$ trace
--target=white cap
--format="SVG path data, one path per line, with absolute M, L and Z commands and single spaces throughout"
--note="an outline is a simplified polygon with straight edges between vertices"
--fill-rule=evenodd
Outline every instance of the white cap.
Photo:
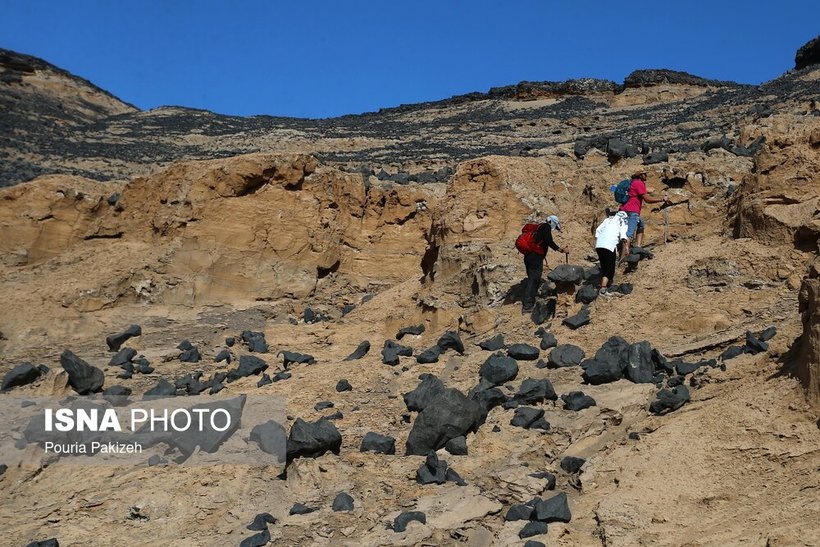
M 547 221 L 550 225 L 551 229 L 558 231 L 561 231 L 561 225 L 559 220 L 557 216 L 555 215 L 550 215 L 547 219 Z

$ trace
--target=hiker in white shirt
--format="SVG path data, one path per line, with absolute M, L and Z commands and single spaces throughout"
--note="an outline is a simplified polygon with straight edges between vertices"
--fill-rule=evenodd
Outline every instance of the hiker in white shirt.
M 596 251 L 599 258 L 602 277 L 599 292 L 600 296 L 608 296 L 619 295 L 621 294 L 608 291 L 614 279 L 617 258 L 616 253 L 619 243 L 628 241 L 627 236 L 627 214 L 622 211 L 617 212 L 606 209 L 607 217 L 596 229 Z

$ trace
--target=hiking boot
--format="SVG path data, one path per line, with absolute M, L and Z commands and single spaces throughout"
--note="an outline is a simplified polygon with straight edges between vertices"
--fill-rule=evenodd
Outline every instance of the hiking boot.
M 614 293 L 613 293 L 606 288 L 600 288 L 598 292 L 599 296 L 603 297 L 608 298 L 612 297 Z

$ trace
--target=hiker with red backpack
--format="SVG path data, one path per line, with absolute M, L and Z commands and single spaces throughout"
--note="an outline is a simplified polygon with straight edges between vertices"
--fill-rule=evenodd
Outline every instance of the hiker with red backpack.
M 552 236 L 552 230 L 561 231 L 561 226 L 558 217 L 551 214 L 544 223 L 528 223 L 522 228 L 522 232 L 516 241 L 516 247 L 524 256 L 524 262 L 527 274 L 527 281 L 524 294 L 522 311 L 526 313 L 532 310 L 534 306 L 536 294 L 540 284 L 543 271 L 543 265 L 549 248 L 567 255 L 568 250 L 557 245 Z
M 640 216 L 643 203 L 666 203 L 665 199 L 654 198 L 649 195 L 651 193 L 646 186 L 647 173 L 641 170 L 630 178 L 620 182 L 613 189 L 615 199 L 620 205 L 619 211 L 627 213 L 627 238 L 628 242 L 624 251 L 624 256 L 629 255 L 629 246 L 634 239 L 636 246 L 642 246 L 644 229 L 644 223 Z

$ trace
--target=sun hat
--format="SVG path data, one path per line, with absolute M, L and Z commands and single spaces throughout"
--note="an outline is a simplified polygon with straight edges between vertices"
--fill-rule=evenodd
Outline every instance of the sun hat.
M 555 215 L 550 215 L 547 219 L 547 221 L 552 229 L 557 231 L 561 231 L 561 225 L 559 220 L 557 216 Z

